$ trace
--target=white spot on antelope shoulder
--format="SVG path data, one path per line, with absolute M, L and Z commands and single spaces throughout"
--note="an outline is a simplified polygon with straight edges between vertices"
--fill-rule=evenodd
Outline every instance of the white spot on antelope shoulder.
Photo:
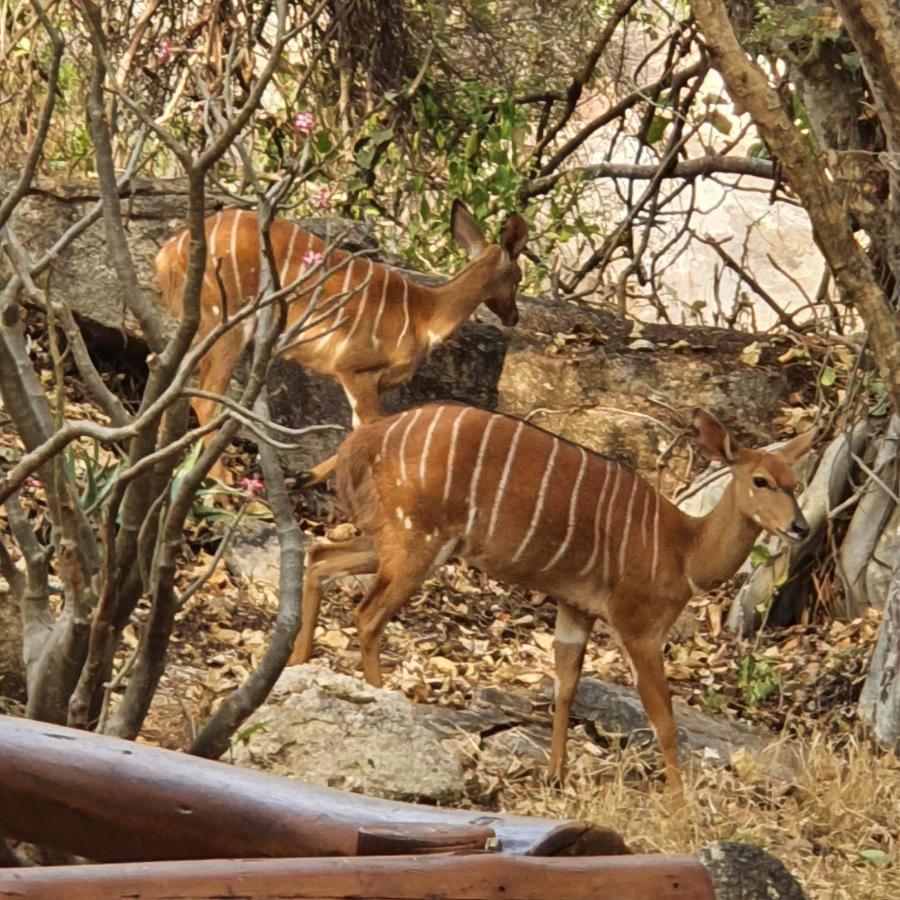
M 411 518 L 407 515 L 404 520 L 404 528 L 407 530 L 412 530 L 413 524 Z
M 752 518 L 755 523 L 761 527 L 763 527 L 763 524 L 760 518 L 757 514 L 753 514 Z
M 395 482 L 396 487 L 397 486 L 399 486 L 403 483 L 402 482 L 400 478 L 397 478 Z
M 382 460 L 381 454 L 379 452 L 374 458 L 374 463 L 376 464 L 380 464 Z
M 404 517 L 404 512 L 401 507 L 397 506 L 395 510 L 396 517 L 401 521 Z
M 425 540 L 426 544 L 431 543 L 434 539 L 432 534 L 429 534 L 425 536 Z
M 218 305 L 214 305 L 211 307 L 211 311 L 213 315 L 218 316 L 220 313 L 220 309 Z
M 443 339 L 441 335 L 437 332 L 432 330 L 428 330 L 427 334 L 427 338 L 429 347 L 433 347 L 441 343 Z

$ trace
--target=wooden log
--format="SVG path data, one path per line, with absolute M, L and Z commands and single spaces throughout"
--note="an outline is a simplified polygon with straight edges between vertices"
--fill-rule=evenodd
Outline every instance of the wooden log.
M 693 857 L 660 855 L 565 858 L 537 858 L 482 854 L 473 856 L 390 857 L 326 859 L 226 860 L 33 868 L 0 872 L 0 898 L 39 898 L 45 900 L 94 900 L 99 897 L 150 900 L 202 900 L 225 897 L 288 898 L 295 900 L 423 900 L 661 900 L 716 900 L 706 869 Z
M 443 849 L 484 847 L 486 836 L 492 831 L 504 853 L 538 855 L 628 853 L 619 834 L 579 820 L 543 820 L 464 810 L 442 809 L 364 797 L 126 741 L 30 720 L 0 716 L 0 836 L 44 844 L 102 862 L 246 857 L 353 856 L 368 852 L 426 852 Z

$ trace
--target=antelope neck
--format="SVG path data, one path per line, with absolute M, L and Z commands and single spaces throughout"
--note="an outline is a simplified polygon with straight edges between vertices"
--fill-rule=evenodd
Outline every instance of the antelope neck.
M 450 336 L 475 310 L 486 298 L 484 290 L 485 281 L 482 263 L 487 261 L 482 257 L 468 264 L 451 280 L 437 287 L 427 288 L 420 285 L 415 285 L 415 292 L 421 300 L 420 307 L 425 314 L 422 326 L 426 331 L 440 335 L 442 339 Z
M 736 510 L 736 482 L 732 479 L 716 506 L 706 516 L 692 517 L 682 513 L 686 528 L 693 535 L 685 556 L 686 574 L 699 589 L 706 590 L 722 583 L 734 574 L 748 555 L 762 529 Z

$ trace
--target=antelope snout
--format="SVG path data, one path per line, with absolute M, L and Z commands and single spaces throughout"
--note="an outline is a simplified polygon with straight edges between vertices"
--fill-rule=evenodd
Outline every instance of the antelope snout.
M 514 307 L 513 309 L 506 313 L 504 315 L 501 320 L 505 326 L 510 327 L 517 325 L 519 318 L 519 314 L 518 309 Z
M 810 526 L 803 515 L 798 514 L 795 518 L 790 527 L 786 533 L 788 537 L 794 540 L 800 541 L 806 538 L 810 531 Z

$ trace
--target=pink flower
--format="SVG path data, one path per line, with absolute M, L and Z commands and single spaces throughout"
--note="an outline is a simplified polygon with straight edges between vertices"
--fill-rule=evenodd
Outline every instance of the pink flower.
M 257 476 L 241 478 L 238 485 L 250 498 L 263 493 L 265 489 L 263 480 Z
M 314 267 L 320 264 L 324 259 L 324 255 L 322 252 L 314 250 L 308 250 L 302 258 L 304 265 L 308 268 Z
M 330 208 L 331 204 L 331 191 L 324 187 L 319 189 L 312 201 L 312 205 L 319 210 L 325 210 Z
M 171 42 L 167 39 L 163 39 L 160 44 L 156 54 L 159 64 L 164 65 L 168 62 L 171 56 Z
M 315 130 L 316 120 L 313 113 L 306 111 L 297 114 L 293 122 L 293 128 L 295 132 L 309 135 Z

